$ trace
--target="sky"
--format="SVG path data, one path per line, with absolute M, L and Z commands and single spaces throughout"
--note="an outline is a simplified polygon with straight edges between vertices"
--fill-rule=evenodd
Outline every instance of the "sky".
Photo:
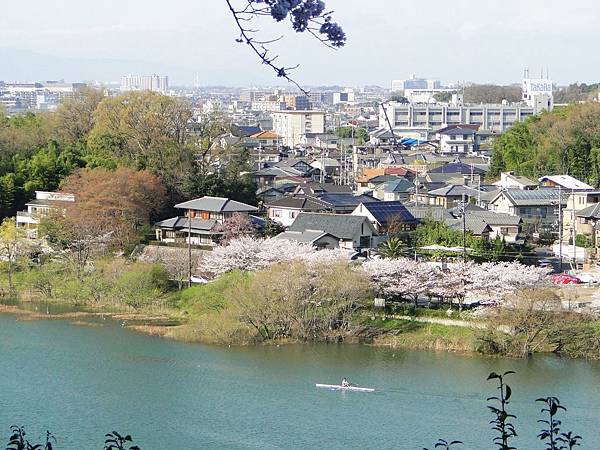
M 278 25 L 267 17 L 256 23 L 264 39 L 285 35 L 272 50 L 286 66 L 301 65 L 292 75 L 302 84 L 355 86 L 375 84 L 389 88 L 390 80 L 407 78 L 412 74 L 451 83 L 464 82 L 509 84 L 519 82 L 526 66 L 535 77 L 545 67 L 556 84 L 600 81 L 600 62 L 597 45 L 600 40 L 600 5 L 595 0 L 364 0 L 325 0 L 348 36 L 347 45 L 338 51 L 329 49 L 309 35 L 294 33 L 286 20 Z M 121 75 L 154 73 L 169 74 L 171 85 L 193 84 L 197 76 L 201 85 L 284 85 L 244 44 L 235 43 L 236 27 L 224 0 L 31 0 L 3 2 L 0 18 L 0 79 L 28 81 L 47 79 L 119 81 Z M 244 0 L 231 0 L 241 6 Z

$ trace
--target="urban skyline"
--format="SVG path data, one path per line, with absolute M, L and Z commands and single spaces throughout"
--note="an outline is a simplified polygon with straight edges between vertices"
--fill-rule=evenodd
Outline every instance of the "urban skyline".
M 589 0 L 574 0 L 566 14 L 556 1 L 505 2 L 474 9 L 472 1 L 461 1 L 451 6 L 439 1 L 411 4 L 397 10 L 390 8 L 389 2 L 372 2 L 367 9 L 355 1 L 334 0 L 328 4 L 350 37 L 346 46 L 338 51 L 329 50 L 309 36 L 295 36 L 291 32 L 274 48 L 281 59 L 290 65 L 301 64 L 294 76 L 304 85 L 335 84 L 349 85 L 374 84 L 386 86 L 391 79 L 408 77 L 413 72 L 425 77 L 434 76 L 449 82 L 463 81 L 508 84 L 527 66 L 535 73 L 548 67 L 552 78 L 559 84 L 593 81 L 600 64 L 586 57 L 593 52 L 599 34 L 595 26 L 600 14 Z M 63 78 L 73 81 L 97 79 L 118 81 L 123 73 L 169 73 L 173 85 L 192 85 L 198 72 L 201 85 L 269 85 L 282 84 L 273 75 L 261 69 L 243 46 L 235 46 L 236 30 L 227 12 L 220 4 L 194 3 L 187 0 L 175 0 L 166 15 L 161 8 L 151 8 L 155 1 L 143 2 L 134 0 L 123 5 L 108 1 L 96 6 L 93 14 L 86 12 L 75 0 L 65 0 L 60 17 L 51 5 L 35 2 L 40 13 L 20 25 L 10 18 L 26 13 L 22 4 L 6 4 L 0 23 L 0 58 L 6 62 L 0 70 L 0 79 L 13 80 L 32 78 Z M 263 29 L 266 37 L 279 35 L 284 30 L 279 25 L 265 22 Z M 562 64 L 563 60 L 587 60 L 586 64 Z M 398 32 L 397 39 L 391 39 L 387 29 Z M 549 48 L 554 56 L 549 60 Z

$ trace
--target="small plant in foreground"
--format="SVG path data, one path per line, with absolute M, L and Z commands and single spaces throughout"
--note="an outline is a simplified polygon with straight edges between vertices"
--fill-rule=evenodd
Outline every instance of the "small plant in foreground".
M 535 402 L 540 402 L 546 405 L 540 412 L 547 413 L 549 419 L 542 419 L 537 421 L 545 426 L 537 437 L 547 446 L 544 450 L 571 450 L 576 446 L 580 446 L 579 442 L 582 438 L 577 435 L 573 435 L 572 432 L 564 433 L 560 433 L 560 427 L 562 422 L 556 418 L 559 411 L 566 411 L 565 407 L 561 405 L 559 399 L 555 397 L 548 397 L 544 398 L 538 398 Z
M 504 382 L 504 377 L 515 372 L 511 371 L 507 371 L 502 375 L 493 372 L 488 376 L 487 380 L 497 379 L 499 383 L 498 388 L 500 392 L 498 396 L 489 397 L 486 401 L 496 403 L 496 405 L 489 405 L 488 409 L 495 415 L 494 419 L 490 421 L 493 430 L 500 434 L 492 440 L 499 450 L 508 450 L 517 449 L 509 445 L 509 439 L 518 436 L 511 419 L 516 419 L 515 415 L 508 413 L 507 409 L 512 393 L 511 387 Z
M 25 440 L 26 433 L 23 427 L 13 425 L 11 428 L 11 435 L 6 450 L 53 450 L 52 442 L 53 440 L 56 444 L 56 440 L 52 434 L 48 431 L 46 431 L 46 435 L 45 444 L 31 444 L 26 438 Z
M 127 448 L 128 443 L 134 443 L 131 435 L 122 436 L 118 432 L 114 431 L 105 435 L 106 437 L 104 450 L 141 450 L 138 446 L 134 445 Z
M 456 445 L 460 445 L 464 443 L 461 441 L 456 440 L 452 441 L 447 441 L 443 439 L 439 439 L 437 443 L 435 444 L 434 448 L 440 448 L 444 450 L 452 450 L 452 448 Z M 430 450 L 426 448 L 425 448 L 422 450 Z

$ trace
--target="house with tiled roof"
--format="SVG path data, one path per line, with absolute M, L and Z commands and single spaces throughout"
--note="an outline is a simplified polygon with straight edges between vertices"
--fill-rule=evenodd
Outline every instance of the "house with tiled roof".
M 282 137 L 275 133 L 271 131 L 261 131 L 251 135 L 248 139 L 249 142 L 255 142 L 257 147 L 258 146 L 265 148 L 272 147 L 276 147 L 278 148 L 282 146 Z
M 439 140 L 439 148 L 441 153 L 455 153 L 468 154 L 478 150 L 479 146 L 478 131 L 479 125 L 452 125 L 439 130 L 436 133 L 436 139 Z
M 368 217 L 371 222 L 379 234 L 386 234 L 391 224 L 395 231 L 409 231 L 414 229 L 419 222 L 411 213 L 403 203 L 399 201 L 388 201 L 384 202 L 366 202 L 359 204 L 351 214 Z
M 570 192 L 563 190 L 548 188 L 530 190 L 514 189 L 500 190 L 489 202 L 488 209 L 497 212 L 521 217 L 528 231 L 533 232 L 548 231 L 553 229 L 558 221 L 559 203 L 563 209 L 567 204 L 567 202 Z
M 222 224 L 227 220 L 238 214 L 248 217 L 250 213 L 259 211 L 257 207 L 223 197 L 205 196 L 177 204 L 174 206 L 183 213 L 175 217 L 154 223 L 157 241 L 168 243 L 189 243 L 193 245 L 214 246 L 221 235 L 218 225 Z
M 276 237 L 280 239 L 291 239 L 290 231 L 297 236 L 308 235 L 313 236 L 317 233 L 331 236 L 337 240 L 337 247 L 349 250 L 360 251 L 371 248 L 376 231 L 369 219 L 365 216 L 358 216 L 347 214 L 307 213 L 302 212 L 296 219 L 286 232 Z
M 536 189 L 538 187 L 538 183 L 526 177 L 516 175 L 514 172 L 502 172 L 500 175 L 500 180 L 493 183 L 496 186 L 503 189 L 511 189 L 516 188 L 526 190 Z
M 284 196 L 278 199 L 271 201 L 265 203 L 264 207 L 266 208 L 268 218 L 286 227 L 291 225 L 301 212 L 324 212 L 329 211 L 329 205 L 321 201 L 316 197 L 300 195 L 301 196 Z

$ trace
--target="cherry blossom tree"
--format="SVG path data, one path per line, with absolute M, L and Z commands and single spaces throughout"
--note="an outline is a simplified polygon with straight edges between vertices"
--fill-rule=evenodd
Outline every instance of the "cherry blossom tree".
M 220 244 L 227 245 L 233 240 L 245 236 L 252 236 L 256 235 L 257 231 L 256 227 L 252 223 L 248 216 L 238 213 L 234 213 L 231 218 L 226 219 L 222 224 L 215 225 L 215 231 L 222 233 Z

